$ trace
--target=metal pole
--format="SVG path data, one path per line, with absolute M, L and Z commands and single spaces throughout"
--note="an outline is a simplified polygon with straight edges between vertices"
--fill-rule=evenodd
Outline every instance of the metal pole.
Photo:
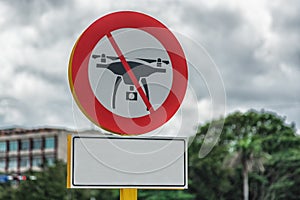
M 137 200 L 137 189 L 135 188 L 122 188 L 124 189 L 120 189 L 120 200 Z

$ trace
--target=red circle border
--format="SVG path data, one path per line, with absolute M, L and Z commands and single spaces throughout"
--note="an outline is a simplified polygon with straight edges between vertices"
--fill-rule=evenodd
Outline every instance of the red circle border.
M 72 93 L 75 100 L 82 112 L 94 123 L 98 126 L 106 130 L 123 135 L 136 135 L 149 132 L 161 126 L 169 120 L 178 110 L 184 98 L 187 86 L 188 74 L 188 68 L 184 53 L 179 42 L 170 30 L 159 21 L 145 14 L 131 11 L 122 11 L 109 14 L 102 17 L 97 20 L 88 27 L 79 38 L 73 48 L 69 63 L 69 82 Z M 136 118 L 129 118 L 117 115 L 108 110 L 98 101 L 93 92 L 90 85 L 88 75 L 88 63 L 92 51 L 101 38 L 114 31 L 123 28 L 134 28 L 142 30 L 150 34 L 160 41 L 168 53 L 173 69 L 173 75 L 172 86 L 169 94 L 165 101 L 159 108 L 148 115 Z

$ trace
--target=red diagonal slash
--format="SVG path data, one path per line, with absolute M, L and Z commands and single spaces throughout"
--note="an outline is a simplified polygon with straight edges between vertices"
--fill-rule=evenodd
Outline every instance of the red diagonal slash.
M 137 90 L 142 99 L 145 104 L 147 108 L 150 112 L 153 110 L 152 106 L 145 93 L 139 83 L 139 82 L 134 74 L 131 69 L 125 58 L 116 42 L 110 32 L 109 34 L 108 32 L 107 36 L 112 46 L 116 52 L 118 57 L 119 57 L 121 61 L 123 66 L 128 74 L 130 78 Z

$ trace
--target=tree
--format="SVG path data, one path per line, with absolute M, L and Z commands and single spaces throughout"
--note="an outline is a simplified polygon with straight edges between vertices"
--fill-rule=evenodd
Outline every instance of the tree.
M 43 172 L 39 172 L 33 173 L 37 178 L 37 180 L 22 181 L 16 191 L 16 195 L 17 199 L 30 200 L 38 199 L 41 200 L 49 200 L 64 199 L 67 195 L 65 172 L 66 166 L 63 162 L 57 162 L 55 166 L 47 167 Z
M 243 194 L 244 200 L 248 200 L 249 198 L 249 172 L 253 171 L 255 169 L 262 171 L 264 171 L 264 165 L 263 167 L 264 162 L 269 156 L 264 152 L 263 151 L 261 145 L 261 141 L 259 137 L 254 137 L 254 136 L 250 134 L 245 137 L 233 143 L 230 147 L 230 151 L 233 151 L 227 156 L 229 157 L 225 157 L 225 166 L 232 167 L 237 167 L 240 165 L 242 166 L 243 188 Z
M 246 180 L 249 174 L 249 195 L 250 199 L 295 199 L 299 198 L 299 191 L 296 184 L 300 183 L 300 164 L 299 147 L 300 141 L 299 137 L 295 136 L 295 128 L 293 124 L 286 124 L 285 118 L 281 117 L 274 113 L 270 112 L 251 110 L 245 113 L 235 112 L 226 117 L 220 138 L 218 142 L 209 155 L 202 159 L 197 158 L 198 152 L 204 141 L 203 139 L 209 128 L 211 123 L 200 126 L 196 135 L 189 149 L 190 158 L 190 168 L 189 172 L 191 181 L 190 192 L 197 194 L 196 199 L 241 199 L 243 195 L 243 189 L 242 185 L 247 185 Z M 230 168 L 226 167 L 230 161 L 235 168 Z M 223 119 L 219 119 L 214 122 L 223 121 Z M 254 171 L 249 169 L 262 169 Z M 288 192 L 293 191 L 294 193 Z
M 15 189 L 7 184 L 3 185 L 3 183 L 0 188 L 0 199 L 3 200 L 17 200 L 16 196 L 15 195 Z
M 195 195 L 191 194 L 190 195 L 187 191 L 181 190 L 139 190 L 138 193 L 138 199 L 141 200 L 193 200 L 195 199 Z
M 207 124 L 200 126 L 196 135 L 193 140 L 188 149 L 189 159 L 189 193 L 195 194 L 197 199 L 209 200 L 220 199 L 230 199 L 235 200 L 239 199 L 240 194 L 239 190 L 236 190 L 236 185 L 239 185 L 239 177 L 229 169 L 223 167 L 223 162 L 224 158 L 228 155 L 228 147 L 223 133 L 221 137 L 217 144 L 207 156 L 203 158 L 199 159 L 199 151 L 201 147 L 204 142 L 204 137 L 208 131 L 211 123 L 205 123 Z M 223 123 L 223 119 L 220 119 L 213 122 L 212 123 L 217 124 Z M 220 131 L 215 129 L 214 129 L 216 131 Z
M 116 190 L 109 190 L 75 189 L 66 189 L 66 164 L 60 161 L 59 161 L 53 166 L 47 167 L 41 172 L 37 172 L 33 173 L 37 178 L 37 180 L 30 180 L 21 182 L 18 188 L 14 190 L 11 196 L 16 196 L 15 200 L 16 199 L 29 200 L 54 200 L 61 199 L 70 200 L 68 199 L 77 200 L 88 200 L 92 197 L 99 199 L 119 199 L 119 192 Z

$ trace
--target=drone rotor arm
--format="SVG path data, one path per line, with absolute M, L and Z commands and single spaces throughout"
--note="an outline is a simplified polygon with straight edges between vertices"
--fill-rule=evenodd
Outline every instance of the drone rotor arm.
M 150 101 L 149 90 L 148 85 L 146 79 L 147 78 L 142 78 L 141 81 L 146 94 L 147 99 Z M 149 110 L 148 107 L 147 110 Z
M 120 58 L 116 56 L 105 56 L 109 59 L 114 60 L 119 60 Z

